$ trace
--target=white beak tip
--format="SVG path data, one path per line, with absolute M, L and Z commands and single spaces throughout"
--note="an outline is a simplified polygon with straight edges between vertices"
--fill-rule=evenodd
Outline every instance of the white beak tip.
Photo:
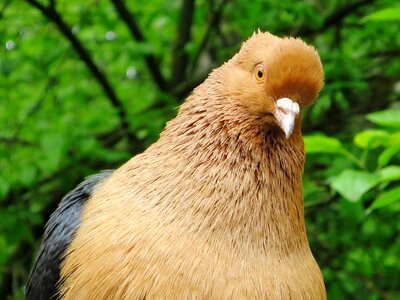
M 288 98 L 281 98 L 276 101 L 275 117 L 281 129 L 284 131 L 286 139 L 290 137 L 293 131 L 296 117 L 299 114 L 300 110 L 299 104 L 295 102 Z

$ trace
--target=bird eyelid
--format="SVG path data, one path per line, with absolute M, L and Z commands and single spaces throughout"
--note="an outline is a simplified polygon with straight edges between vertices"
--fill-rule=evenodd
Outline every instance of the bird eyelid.
M 255 63 L 249 70 L 250 72 L 254 72 L 255 68 L 259 65 L 262 65 L 262 61 L 259 61 Z

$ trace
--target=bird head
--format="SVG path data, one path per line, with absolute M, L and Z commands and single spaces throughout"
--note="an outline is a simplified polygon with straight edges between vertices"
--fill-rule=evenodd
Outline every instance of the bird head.
M 234 99 L 252 115 L 262 122 L 267 128 L 280 127 L 288 139 L 294 128 L 301 109 L 311 104 L 318 95 L 323 86 L 323 71 L 319 55 L 315 49 L 299 39 L 290 37 L 280 38 L 268 33 L 259 32 L 253 34 L 242 46 L 240 50 L 226 65 L 232 66 L 225 69 L 224 76 L 227 80 L 227 92 L 230 98 Z

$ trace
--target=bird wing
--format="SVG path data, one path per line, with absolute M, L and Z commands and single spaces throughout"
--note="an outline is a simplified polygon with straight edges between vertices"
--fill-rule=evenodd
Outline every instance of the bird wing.
M 30 274 L 26 288 L 26 300 L 58 299 L 57 284 L 59 280 L 60 266 L 63 259 L 63 254 L 70 243 L 77 228 L 80 222 L 80 217 L 85 203 L 94 191 L 95 187 L 111 175 L 112 171 L 108 170 L 89 177 L 74 189 L 64 196 L 59 205 L 46 224 L 45 231 L 34 265 Z

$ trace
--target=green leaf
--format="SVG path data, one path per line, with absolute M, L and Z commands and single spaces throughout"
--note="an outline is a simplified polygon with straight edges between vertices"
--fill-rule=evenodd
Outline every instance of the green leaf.
M 400 21 L 400 7 L 392 7 L 384 9 L 383 9 L 370 14 L 362 19 L 361 22 L 376 21 Z
M 345 198 L 350 201 L 359 201 L 364 194 L 365 193 L 380 182 L 380 178 L 379 174 L 375 173 L 369 173 L 364 171 L 360 171 L 349 169 L 350 170 L 345 170 L 331 181 L 331 187 L 339 193 Z
M 364 205 L 361 201 L 355 202 L 351 202 L 346 199 L 342 198 L 337 202 L 337 206 L 339 210 L 340 218 L 348 224 L 351 225 L 356 226 L 357 223 L 363 218 L 365 214 L 365 210 Z
M 10 182 L 5 179 L 1 177 L 0 178 L 0 199 L 1 199 L 6 196 L 10 188 Z
M 400 128 L 400 110 L 396 109 L 389 109 L 391 110 L 387 110 L 371 113 L 366 116 L 367 119 L 372 122 L 378 125 L 388 127 L 396 128 Z
M 390 135 L 389 133 L 383 130 L 371 129 L 373 130 L 366 130 L 359 133 L 354 137 L 354 143 L 361 148 L 368 149 L 373 149 L 386 144 Z
M 320 199 L 323 199 L 327 197 L 327 193 L 324 188 L 320 185 L 315 183 L 305 176 L 303 178 L 303 195 L 304 201 L 306 206 L 311 205 L 317 202 L 320 202 Z
M 400 153 L 400 143 L 399 143 L 392 145 L 384 150 L 379 156 L 378 159 L 378 166 L 381 167 L 386 166 L 392 158 L 395 155 Z
M 380 181 L 383 182 L 389 182 L 393 181 L 400 180 L 400 166 L 390 166 L 385 168 L 384 168 L 379 171 L 379 174 L 381 178 Z
M 394 203 L 398 201 L 400 201 L 400 187 L 397 187 L 390 190 L 384 192 L 379 195 L 368 209 L 367 212 L 370 212 L 375 209 L 381 208 Z
M 342 289 L 342 288 L 338 283 L 334 282 L 330 288 L 327 292 L 328 292 L 328 297 L 329 299 L 344 300 L 346 299 L 346 296 Z
M 45 135 L 41 141 L 41 147 L 43 155 L 44 156 L 42 161 L 40 161 L 40 166 L 43 171 L 51 172 L 56 169 L 59 165 L 61 161 L 65 151 L 65 142 L 64 138 L 61 134 L 57 133 L 49 133 Z
M 343 153 L 345 150 L 340 141 L 337 139 L 329 137 L 317 135 L 313 136 L 305 136 L 304 139 L 306 151 L 308 154 L 323 153 Z
M 332 179 L 331 183 L 331 187 L 339 193 L 345 198 L 350 201 L 359 201 L 366 192 L 378 184 L 384 182 L 389 182 L 393 181 L 400 180 L 400 166 L 389 166 L 375 173 L 370 173 L 363 171 L 353 170 L 351 169 L 345 170 L 337 176 Z
M 37 169 L 36 167 L 31 165 L 27 165 L 21 170 L 19 175 L 21 183 L 22 183 L 26 186 L 30 186 L 37 178 Z

